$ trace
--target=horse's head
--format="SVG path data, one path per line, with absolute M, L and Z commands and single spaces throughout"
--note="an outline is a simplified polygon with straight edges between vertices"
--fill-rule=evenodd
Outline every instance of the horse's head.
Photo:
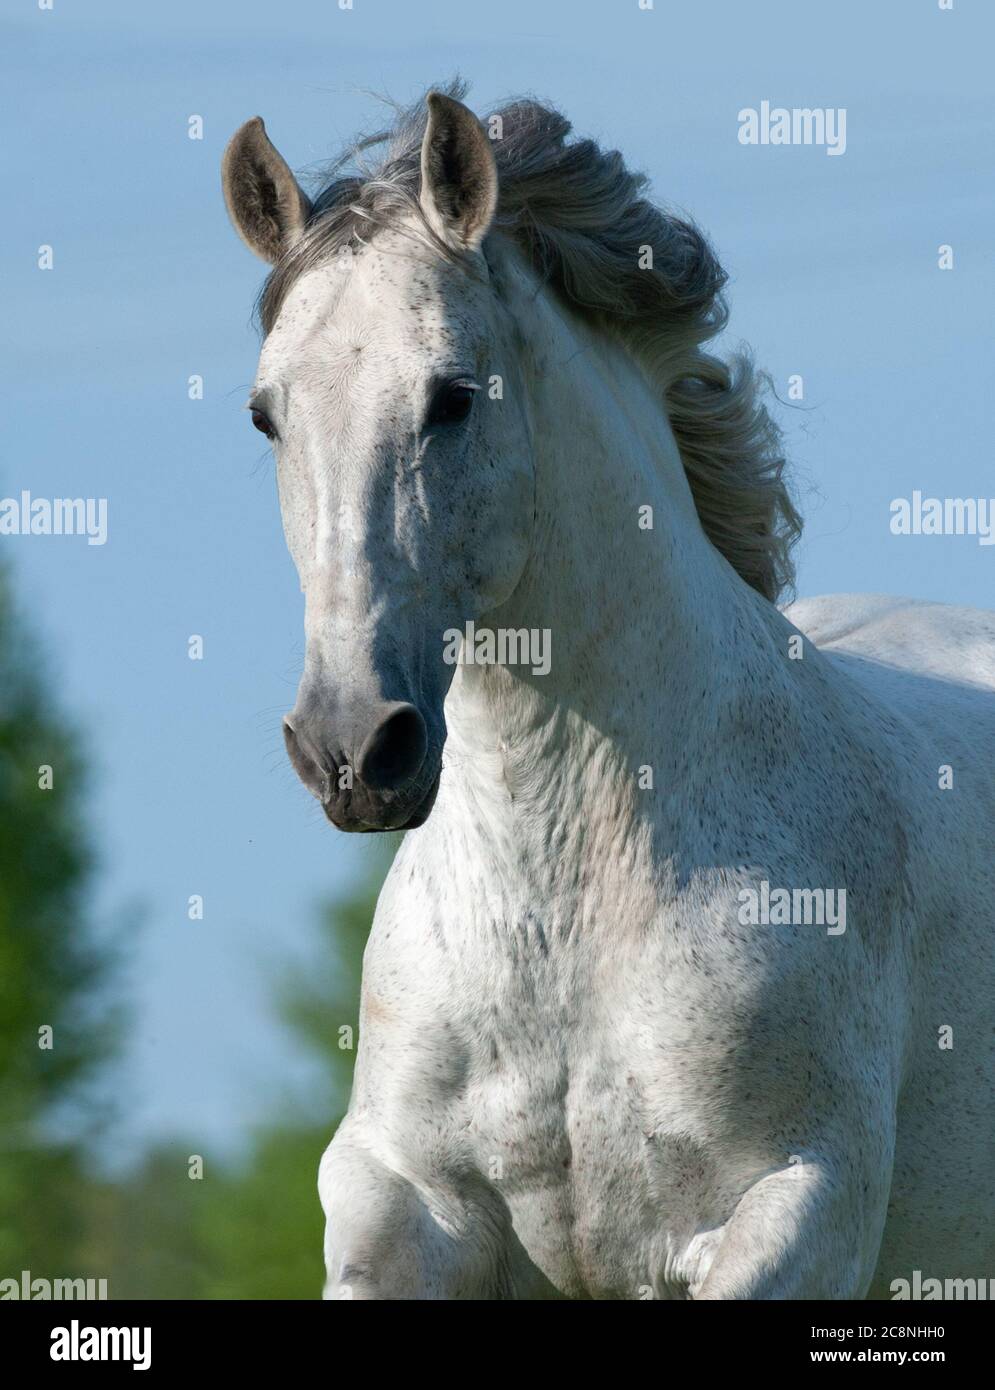
M 494 292 L 481 247 L 497 206 L 497 175 L 489 141 L 473 113 L 452 98 L 432 94 L 418 168 L 406 170 L 387 191 L 389 218 L 360 180 L 340 180 L 312 207 L 256 118 L 238 130 L 224 157 L 224 191 L 233 222 L 248 246 L 276 267 L 263 298 L 265 340 L 251 397 L 252 422 L 272 440 L 285 533 L 306 599 L 306 655 L 296 705 L 283 724 L 293 766 L 336 825 L 349 831 L 411 828 L 424 822 L 436 797 L 446 730 L 442 706 L 454 671 L 443 634 L 481 616 L 509 597 L 523 571 L 531 543 L 533 488 L 531 452 L 513 348 L 515 328 Z M 493 379 L 502 381 L 501 405 L 491 401 Z

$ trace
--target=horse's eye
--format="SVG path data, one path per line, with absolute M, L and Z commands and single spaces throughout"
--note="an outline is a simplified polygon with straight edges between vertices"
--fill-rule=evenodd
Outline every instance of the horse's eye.
M 459 423 L 466 420 L 472 408 L 475 392 L 475 388 L 465 383 L 449 383 L 437 393 L 430 409 L 427 423 L 434 426 Z
M 265 434 L 268 438 L 272 439 L 275 433 L 274 429 L 269 419 L 263 411 L 254 408 L 251 412 L 251 417 L 252 423 L 256 429 Z

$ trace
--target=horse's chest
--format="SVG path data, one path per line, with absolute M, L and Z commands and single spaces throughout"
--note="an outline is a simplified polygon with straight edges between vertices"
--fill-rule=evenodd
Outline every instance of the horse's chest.
M 470 1099 L 477 1164 L 507 1199 L 518 1235 L 533 1260 L 565 1295 L 603 1297 L 680 1296 L 684 1286 L 680 1253 L 697 1226 L 702 1205 L 706 1203 L 709 1174 L 701 1154 L 655 1130 L 645 1099 L 651 1082 L 613 1049 L 601 1047 L 569 1058 L 552 1044 L 505 1056 Z

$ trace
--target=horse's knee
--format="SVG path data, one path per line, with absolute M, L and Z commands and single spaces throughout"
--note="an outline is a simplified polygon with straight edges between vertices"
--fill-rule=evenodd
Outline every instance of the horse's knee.
M 817 1299 L 845 1300 L 862 1298 L 873 1275 L 887 1200 L 887 1182 L 881 1183 L 879 1193 L 871 1193 L 872 1184 L 845 1163 L 811 1160 L 764 1176 L 743 1194 L 691 1296 L 698 1300 Z
M 417 1186 L 379 1160 L 356 1136 L 340 1130 L 322 1159 L 318 1186 L 326 1218 L 325 1257 L 327 1276 L 324 1296 L 328 1299 L 503 1299 L 556 1297 L 556 1291 L 529 1258 L 516 1235 L 506 1201 L 481 1174 L 467 1169 L 436 1184 L 428 1179 Z

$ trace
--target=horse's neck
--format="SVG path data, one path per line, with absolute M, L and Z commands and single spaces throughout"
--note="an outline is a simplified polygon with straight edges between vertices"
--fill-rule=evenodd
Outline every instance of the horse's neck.
M 776 612 L 741 582 L 703 535 L 669 423 L 650 385 L 623 350 L 564 318 L 552 303 L 533 300 L 534 377 L 528 386 L 537 470 L 535 540 L 530 563 L 511 600 L 480 623 L 490 628 L 529 629 L 549 634 L 549 674 L 498 666 L 459 667 L 446 707 L 450 735 L 443 803 L 461 835 L 478 827 L 508 863 L 513 862 L 534 878 L 543 862 L 568 878 L 639 844 L 659 846 L 654 807 L 662 795 L 673 805 L 686 770 L 723 772 L 724 751 L 717 731 L 746 691 L 779 680 L 776 646 L 787 626 Z

